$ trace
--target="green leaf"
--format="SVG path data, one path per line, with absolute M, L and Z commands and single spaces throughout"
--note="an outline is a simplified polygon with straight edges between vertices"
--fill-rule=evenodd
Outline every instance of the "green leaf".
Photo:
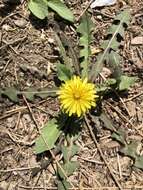
M 99 93 L 103 92 L 104 93 L 108 91 L 106 90 L 110 91 L 113 85 L 115 85 L 117 83 L 116 79 L 110 78 L 108 79 L 103 83 L 102 84 L 98 84 L 96 85 L 96 89 L 97 93 Z
M 28 4 L 28 6 L 30 10 L 34 15 L 40 19 L 43 19 L 48 16 L 48 10 L 47 1 L 45 0 L 30 0 Z
M 104 124 L 106 128 L 112 131 L 116 131 L 116 128 L 114 127 L 112 122 L 111 119 L 110 120 L 104 112 L 103 111 L 99 117 Z
M 107 33 L 107 39 L 102 42 L 101 47 L 103 48 L 103 52 L 98 55 L 96 63 L 92 66 L 90 76 L 91 81 L 94 81 L 95 79 L 101 71 L 103 67 L 103 64 L 105 60 L 108 60 L 109 55 L 112 50 L 117 51 L 120 45 L 121 41 L 122 40 L 118 40 L 119 35 L 122 39 L 124 36 L 124 32 L 126 28 L 125 28 L 124 24 L 128 25 L 130 21 L 131 15 L 130 17 L 130 12 L 127 8 L 126 10 L 122 11 L 121 12 L 115 19 L 116 23 L 113 22 L 112 26 L 109 29 Z
M 116 52 L 115 52 L 112 50 L 109 55 L 108 58 L 108 63 L 111 68 L 112 72 L 112 76 L 116 79 L 119 80 L 120 76 L 121 78 L 122 72 L 120 66 L 120 59 L 121 59 L 120 55 Z
M 77 162 L 66 162 L 66 163 L 62 165 L 62 167 L 66 174 L 68 176 L 72 175 L 77 168 L 79 168 L 79 163 Z M 65 176 L 63 172 L 59 167 L 58 169 L 58 173 L 62 179 L 65 179 Z
M 117 21 L 120 20 L 121 22 L 127 24 L 125 25 L 129 25 L 129 23 L 131 19 L 131 14 L 129 9 L 127 9 L 123 10 L 120 14 L 118 14 L 115 20 Z
M 56 93 L 58 89 L 58 88 L 55 87 L 51 88 L 46 88 L 46 87 L 42 89 L 39 89 L 37 93 L 35 93 L 35 96 L 37 96 L 43 99 L 48 97 L 51 96 L 49 97 L 54 97 L 58 95 Z
M 129 89 L 129 87 L 133 85 L 137 79 L 137 77 L 130 77 L 122 75 L 120 78 L 120 80 L 119 87 L 118 87 L 120 91 Z
M 134 166 L 140 169 L 143 169 L 143 156 L 136 156 Z
M 4 89 L 1 93 L 6 96 L 11 100 L 14 102 L 18 102 L 18 96 L 17 96 L 19 93 L 19 91 L 16 91 L 18 90 L 13 87 L 8 87 Z
M 26 98 L 27 99 L 30 101 L 33 101 L 35 94 L 36 91 L 37 93 L 37 89 L 35 88 L 31 88 L 27 89 L 27 91 L 23 92 L 23 94 Z
M 119 128 L 118 131 L 112 133 L 111 137 L 119 142 L 124 145 L 126 144 L 125 131 L 123 131 L 123 130 Z
M 57 66 L 57 71 L 58 77 L 61 81 L 65 81 L 70 79 L 72 75 L 70 71 L 65 65 L 58 63 Z
M 111 86 L 116 84 L 116 79 L 112 78 L 110 78 L 106 80 L 105 83 L 106 85 Z
M 130 144 L 126 144 L 125 147 L 120 150 L 120 152 L 127 156 L 134 158 L 136 158 L 137 154 L 136 155 L 137 148 L 139 144 L 139 142 L 134 140 L 133 142 L 132 140 Z
M 72 146 L 67 146 L 69 147 L 63 146 L 62 147 L 62 151 L 64 159 L 66 162 L 68 161 L 78 152 L 79 148 L 77 145 L 73 145 L 72 143 Z
M 81 61 L 82 75 L 83 78 L 88 77 L 88 70 L 89 62 L 89 58 L 91 54 L 90 45 L 91 41 L 92 37 L 91 39 L 91 34 L 93 27 L 94 26 L 92 21 L 91 20 L 91 19 L 87 13 L 85 13 L 82 18 L 80 24 L 77 29 L 77 32 L 81 34 L 80 41 L 79 45 L 81 46 L 80 54 L 80 58 L 84 59 Z
M 67 56 L 65 48 L 60 38 L 57 34 L 58 33 L 54 32 L 56 41 L 60 51 L 59 51 L 65 65 L 70 71 L 72 74 L 73 72 L 72 65 L 70 57 Z
M 60 15 L 60 16 L 69 21 L 72 22 L 74 21 L 74 17 L 72 12 L 70 10 L 62 1 L 58 0 L 48 0 L 47 3 L 49 7 Z
M 58 125 L 56 120 L 54 119 L 51 120 L 43 127 L 41 131 L 41 135 L 36 139 L 35 143 L 35 147 L 34 149 L 36 154 L 38 154 L 44 152 L 44 151 L 52 149 L 54 146 L 54 145 L 58 138 L 61 133 L 60 126 Z
M 56 91 L 57 93 L 58 88 L 52 87 L 54 88 L 49 88 L 37 89 L 36 87 L 32 87 L 28 89 L 27 89 L 24 91 L 20 91 L 13 87 L 6 87 L 8 88 L 0 89 L 0 97 L 3 98 L 4 96 L 8 97 L 11 101 L 16 102 L 18 102 L 20 97 L 18 96 L 20 95 L 24 95 L 29 101 L 33 101 L 35 97 L 46 98 L 50 96 L 53 97 L 57 96 Z
M 104 40 L 101 45 L 101 48 L 104 49 L 110 49 L 117 50 L 119 46 L 120 43 L 114 38 L 109 41 L 110 40 Z M 106 57 L 106 56 L 105 55 L 105 57 Z
M 19 94 L 23 94 L 26 98 L 27 99 L 31 101 L 33 101 L 35 97 L 39 97 L 43 99 L 49 97 L 49 96 L 54 97 L 56 96 L 56 93 L 58 89 L 56 88 L 47 88 L 39 89 L 32 87 L 24 91 L 20 91 Z
M 58 179 L 58 184 L 57 189 L 60 190 L 67 190 L 71 188 L 72 188 L 69 182 L 68 182 L 64 180 L 59 181 Z

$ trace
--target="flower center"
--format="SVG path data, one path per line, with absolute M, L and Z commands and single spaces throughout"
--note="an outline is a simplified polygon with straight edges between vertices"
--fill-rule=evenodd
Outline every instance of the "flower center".
M 75 100 L 79 100 L 81 97 L 80 93 L 76 92 L 72 94 L 74 95 L 73 96 Z

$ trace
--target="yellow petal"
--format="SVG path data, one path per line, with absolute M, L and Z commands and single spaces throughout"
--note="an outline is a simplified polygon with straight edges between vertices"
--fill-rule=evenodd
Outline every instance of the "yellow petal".
M 83 81 L 79 76 L 75 76 L 70 80 L 65 82 L 65 84 L 62 84 L 62 85 L 57 93 L 59 99 L 61 104 L 62 109 L 71 116 L 72 114 L 76 114 L 79 117 L 83 114 L 87 112 L 92 106 L 96 106 L 96 100 L 97 96 L 96 94 L 95 85 L 86 81 L 88 81 L 86 77 Z

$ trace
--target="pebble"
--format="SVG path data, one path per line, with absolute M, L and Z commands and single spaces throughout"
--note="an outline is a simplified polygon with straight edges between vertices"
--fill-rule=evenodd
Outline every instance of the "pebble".
M 5 25 L 2 25 L 2 29 L 6 31 L 10 31 L 13 30 L 11 26 L 7 24 L 3 24 Z
M 19 19 L 14 21 L 15 25 L 21 28 L 25 28 L 25 27 L 27 23 L 25 19 Z
M 143 45 L 143 36 L 138 36 L 136 37 L 131 40 L 131 44 L 134 45 Z

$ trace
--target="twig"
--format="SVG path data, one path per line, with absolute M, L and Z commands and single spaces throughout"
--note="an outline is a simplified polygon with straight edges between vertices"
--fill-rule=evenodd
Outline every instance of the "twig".
M 34 184 L 31 189 L 32 190 L 34 190 L 40 178 L 41 173 L 41 171 L 38 175 L 36 180 Z
M 35 167 L 31 167 L 19 168 L 15 168 L 4 170 L 0 170 L 0 173 L 6 173 L 16 171 L 21 171 L 30 170 L 36 167 L 35 165 Z
M 81 159 L 88 162 L 94 163 L 100 165 L 104 165 L 104 162 L 99 161 L 95 160 L 91 160 L 91 159 L 84 158 L 80 156 L 79 159 Z
M 11 61 L 12 60 L 8 60 L 6 64 L 1 72 L 0 80 L 2 80 L 3 76 L 3 74 L 6 70 Z
M 122 172 L 121 167 L 119 154 L 117 154 L 117 160 L 119 172 L 120 180 L 122 177 Z
M 124 101 L 123 100 L 116 91 L 117 90 L 113 90 L 113 91 L 120 100 L 124 107 L 129 116 L 131 117 L 131 115 Z
M 123 190 L 120 184 L 113 173 L 108 163 L 105 158 L 103 153 L 100 147 L 100 146 L 97 141 L 91 127 L 85 114 L 85 118 L 84 116 L 85 120 L 85 122 L 89 130 L 91 135 L 98 150 L 102 159 L 106 165 L 114 181 L 120 190 Z
M 12 110 L 7 111 L 4 115 L 0 117 L 0 120 L 4 119 L 10 116 L 22 111 L 28 108 L 26 107 L 28 106 L 22 106 L 24 107 L 20 107 Z M 41 111 L 46 112 L 35 105 L 33 104 L 32 103 L 31 107 L 34 107 L 41 110 Z M 48 100 L 43 100 L 39 102 L 38 105 L 39 105 L 46 102 Z
M 0 21 L 0 26 L 9 18 L 12 16 L 13 16 L 19 13 L 20 12 L 15 12 L 17 13 L 12 13 L 9 15 L 3 18 L 1 22 Z
M 139 92 L 141 93 L 137 94 L 134 96 L 130 98 L 129 98 L 123 102 L 125 103 L 134 99 L 142 95 L 143 95 L 143 92 Z
M 143 136 L 143 134 L 141 134 L 140 130 L 139 130 L 133 125 L 131 121 L 126 118 L 121 112 L 116 109 L 113 105 L 108 102 L 106 102 L 110 107 L 116 111 L 123 120 L 131 125 L 137 132 L 142 138 Z
M 90 6 L 93 1 L 94 0 L 90 0 L 86 7 L 85 8 L 82 12 L 77 19 L 78 22 L 84 14 Z
M 13 41 L 8 42 L 4 40 L 1 41 L 6 44 L 2 46 L 1 45 L 0 50 L 6 47 L 6 46 L 10 46 L 12 49 L 12 46 L 10 45 L 16 44 L 20 42 L 25 41 L 25 39 L 28 37 L 26 36 L 22 37 L 24 38 L 20 38 Z M 16 54 L 18 54 L 17 51 Z
M 34 140 L 31 142 L 25 142 L 21 140 L 18 140 L 12 136 L 13 135 L 9 132 L 8 128 L 7 130 L 0 131 L 7 134 L 11 139 L 14 143 L 19 144 L 26 146 L 32 146 L 34 144 Z
M 86 188 L 82 187 L 82 190 L 118 190 L 119 188 L 115 186 L 113 187 L 105 186 L 101 186 L 103 187 L 91 188 Z M 128 186 L 123 188 L 125 189 L 123 190 L 128 189 L 129 190 L 133 189 L 137 189 L 140 190 L 138 189 L 142 190 L 143 188 L 143 186 Z M 18 185 L 19 188 L 28 189 L 29 190 L 30 189 L 31 190 L 32 188 L 32 186 L 30 186 Z M 46 190 L 57 190 L 57 187 L 47 187 L 46 186 Z M 45 187 L 40 187 L 38 186 L 33 189 L 42 189 L 40 190 L 45 189 Z M 69 190 L 79 190 L 79 188 L 76 188 L 72 189 L 74 188 L 69 188 Z
M 29 190 L 30 189 L 31 190 L 32 188 L 35 189 L 43 189 L 44 190 L 45 188 L 45 187 L 40 187 L 38 186 L 33 188 L 33 186 L 28 186 L 18 185 L 19 188 L 28 189 Z M 57 190 L 57 187 L 46 187 L 46 189 L 47 190 Z
M 45 172 L 45 171 L 42 172 L 43 182 L 44 190 L 46 190 L 46 176 L 44 175 L 46 175 Z

